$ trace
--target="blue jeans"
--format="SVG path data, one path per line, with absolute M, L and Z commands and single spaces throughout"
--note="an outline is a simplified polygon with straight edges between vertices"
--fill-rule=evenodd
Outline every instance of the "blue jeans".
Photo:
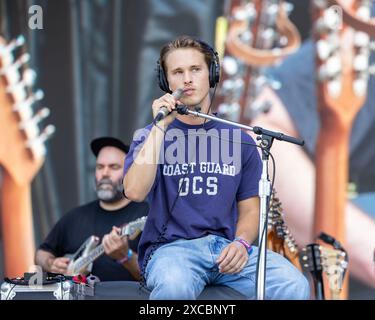
M 190 240 L 180 239 L 162 246 L 155 251 L 147 265 L 145 272 L 146 286 L 151 290 L 150 299 L 181 300 L 196 299 L 203 290 L 206 285 L 211 284 L 228 286 L 244 295 L 250 299 L 256 299 L 256 268 L 258 252 L 258 248 L 254 246 L 245 267 L 238 274 L 225 274 L 219 273 L 216 261 L 221 252 L 231 241 L 222 237 L 214 235 L 209 235 L 201 238 Z M 265 299 L 309 299 L 310 295 L 309 283 L 300 271 L 286 259 L 280 255 L 271 251 L 267 251 L 266 272 L 266 284 Z

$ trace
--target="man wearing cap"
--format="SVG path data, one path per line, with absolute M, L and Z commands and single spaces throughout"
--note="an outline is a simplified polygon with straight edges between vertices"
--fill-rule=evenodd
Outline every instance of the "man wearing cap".
M 111 137 L 95 138 L 91 143 L 91 149 L 96 158 L 95 181 L 96 186 L 97 200 L 91 202 L 73 209 L 62 217 L 53 228 L 45 240 L 38 248 L 35 258 L 36 264 L 41 266 L 45 271 L 65 274 L 70 261 L 65 255 L 75 253 L 90 236 L 95 235 L 101 239 L 106 253 L 93 262 L 92 274 L 99 277 L 101 281 L 127 281 L 140 279 L 140 272 L 137 260 L 138 256 L 136 252 L 139 239 L 130 240 L 125 237 L 121 238 L 119 234 L 121 226 L 148 214 L 148 205 L 144 202 L 139 203 L 129 200 L 123 196 L 122 180 L 124 160 L 130 148 L 119 140 Z

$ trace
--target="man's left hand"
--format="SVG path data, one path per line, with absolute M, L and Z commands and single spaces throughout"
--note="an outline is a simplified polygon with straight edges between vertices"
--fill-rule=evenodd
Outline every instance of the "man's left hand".
M 239 272 L 243 269 L 247 262 L 249 257 L 248 253 L 245 247 L 238 241 L 234 241 L 224 248 L 216 262 L 218 263 L 219 267 L 219 272 L 227 274 L 234 274 Z

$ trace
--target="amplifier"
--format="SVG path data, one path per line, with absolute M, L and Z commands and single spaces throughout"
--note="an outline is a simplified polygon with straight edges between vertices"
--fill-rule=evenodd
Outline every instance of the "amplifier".
M 1 300 L 74 300 L 73 289 L 74 285 L 73 282 L 68 280 L 69 281 L 64 281 L 56 282 L 51 284 L 37 285 L 24 285 L 8 282 L 6 281 L 2 283 L 1 288 Z
M 69 277 L 59 274 L 40 272 L 35 272 L 33 273 L 25 273 L 24 277 L 12 278 L 14 279 L 5 278 L 0 288 L 1 296 L 1 300 L 66 300 L 82 300 L 89 296 L 94 296 L 95 283 L 100 282 L 99 278 L 92 276 L 81 278 L 80 276 L 76 277 Z

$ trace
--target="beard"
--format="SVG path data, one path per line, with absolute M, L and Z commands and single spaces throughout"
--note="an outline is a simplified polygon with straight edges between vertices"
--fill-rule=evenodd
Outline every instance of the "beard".
M 96 181 L 96 192 L 98 199 L 104 202 L 109 203 L 113 203 L 118 201 L 125 197 L 123 197 L 123 190 L 122 179 L 118 179 L 120 180 L 114 182 L 108 178 L 105 178 L 99 181 Z

